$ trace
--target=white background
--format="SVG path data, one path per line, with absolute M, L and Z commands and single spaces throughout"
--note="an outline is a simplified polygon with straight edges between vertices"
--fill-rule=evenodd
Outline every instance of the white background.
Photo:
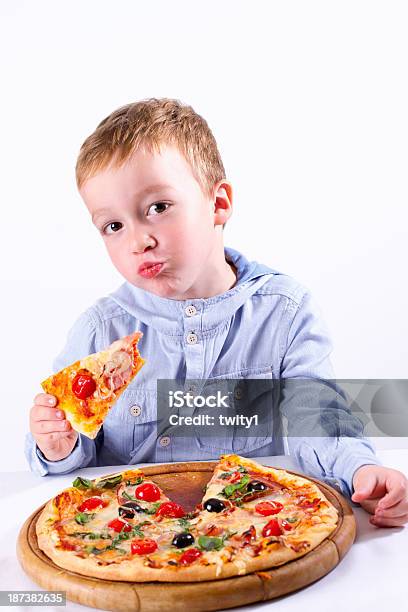
M 80 144 L 104 117 L 121 105 L 147 97 L 175 97 L 190 105 L 206 118 L 218 142 L 228 177 L 233 182 L 235 213 L 225 231 L 226 244 L 256 260 L 291 275 L 310 288 L 321 307 L 334 342 L 333 362 L 338 377 L 371 378 L 408 378 L 408 295 L 406 275 L 408 98 L 407 73 L 408 43 L 408 5 L 402 1 L 240 1 L 236 0 L 170 1 L 91 0 L 47 1 L 1 0 L 1 213 L 2 428 L 1 463 L 11 470 L 27 469 L 22 447 L 33 397 L 41 390 L 39 383 L 51 373 L 51 362 L 64 344 L 67 330 L 85 308 L 123 282 L 113 267 L 75 187 L 74 168 Z M 380 440 L 381 446 L 403 446 L 404 440 Z

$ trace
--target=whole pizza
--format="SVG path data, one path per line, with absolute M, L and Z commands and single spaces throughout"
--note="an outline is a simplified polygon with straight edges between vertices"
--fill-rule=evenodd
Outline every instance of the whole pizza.
M 157 581 L 186 582 L 224 578 L 278 566 L 305 555 L 317 546 L 336 529 L 338 513 L 316 484 L 303 477 L 278 469 L 263 466 L 252 460 L 234 455 L 222 455 L 207 486 L 202 500 L 190 513 L 168 498 L 160 488 L 139 469 L 130 469 L 114 475 L 89 480 L 77 477 L 72 485 L 47 503 L 38 519 L 36 529 L 39 547 L 60 567 L 88 576 L 125 581 Z

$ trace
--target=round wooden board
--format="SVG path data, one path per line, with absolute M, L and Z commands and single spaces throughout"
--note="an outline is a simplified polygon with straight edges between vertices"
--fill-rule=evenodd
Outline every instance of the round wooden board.
M 335 531 L 317 547 L 302 557 L 272 569 L 226 579 L 189 583 L 112 581 L 88 577 L 60 568 L 38 548 L 35 526 L 38 518 L 45 504 L 33 513 L 26 521 L 21 529 L 17 543 L 17 556 L 25 572 L 45 590 L 65 591 L 68 599 L 87 606 L 115 612 L 153 612 L 183 611 L 187 608 L 192 611 L 206 611 L 230 608 L 275 598 L 297 590 L 323 577 L 339 563 L 353 543 L 356 531 L 355 520 L 350 506 L 340 493 L 325 483 L 309 478 L 315 482 L 339 513 L 339 523 Z M 203 496 L 202 488 L 211 478 L 216 462 L 190 462 L 145 467 L 142 471 L 158 484 L 170 498 L 181 504 L 190 512 Z

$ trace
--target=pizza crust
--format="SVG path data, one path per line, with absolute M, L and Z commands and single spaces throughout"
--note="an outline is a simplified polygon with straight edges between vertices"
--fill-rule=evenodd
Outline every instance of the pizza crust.
M 220 579 L 241 575 L 272 568 L 304 556 L 324 540 L 332 531 L 331 529 L 315 538 L 315 544 L 308 549 L 298 553 L 288 548 L 282 546 L 271 553 L 263 554 L 253 558 L 247 557 L 205 566 L 197 564 L 186 567 L 171 566 L 160 568 L 152 568 L 144 565 L 145 557 L 136 557 L 131 560 L 125 560 L 120 563 L 113 563 L 109 565 L 99 565 L 95 559 L 89 557 L 85 559 L 78 557 L 71 551 L 57 550 L 52 544 L 52 534 L 40 517 L 37 526 L 37 534 L 39 547 L 59 566 L 67 570 L 93 577 L 112 580 L 135 582 L 147 582 L 151 581 L 168 582 L 190 582 Z

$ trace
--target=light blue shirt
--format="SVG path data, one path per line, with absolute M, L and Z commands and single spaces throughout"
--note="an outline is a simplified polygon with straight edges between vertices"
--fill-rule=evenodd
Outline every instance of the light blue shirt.
M 292 278 L 255 262 L 249 262 L 241 253 L 225 247 L 225 257 L 237 268 L 237 281 L 234 287 L 222 294 L 210 298 L 181 301 L 160 297 L 125 282 L 114 292 L 98 301 L 81 315 L 69 332 L 66 345 L 53 364 L 54 373 L 88 354 L 102 350 L 115 340 L 138 330 L 144 333 L 138 347 L 146 363 L 109 413 L 96 439 L 92 440 L 80 434 L 76 447 L 67 458 L 59 461 L 47 461 L 29 432 L 26 437 L 25 453 L 31 470 L 41 475 L 63 474 L 89 466 L 218 459 L 221 453 L 235 453 L 248 457 L 288 454 L 293 456 L 303 472 L 328 482 L 349 496 L 353 493 L 352 478 L 356 469 L 365 464 L 381 464 L 369 440 L 363 437 L 333 436 L 300 437 L 278 435 L 241 438 L 225 437 L 201 437 L 198 429 L 195 437 L 157 436 L 157 379 L 195 379 L 213 381 L 231 378 L 242 379 L 316 378 L 329 379 L 334 377 L 329 358 L 331 344 L 325 327 L 308 291 Z M 299 431 L 303 414 L 301 402 L 292 417 Z

